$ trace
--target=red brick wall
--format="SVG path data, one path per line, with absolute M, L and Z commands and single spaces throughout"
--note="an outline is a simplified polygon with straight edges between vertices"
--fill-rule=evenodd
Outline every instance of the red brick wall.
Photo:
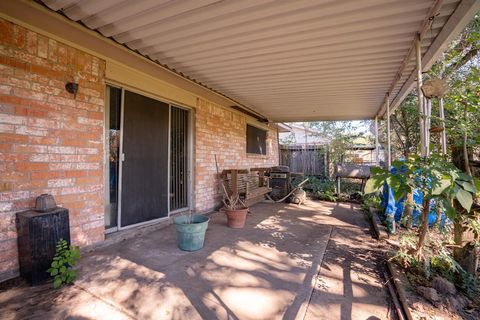
M 246 155 L 246 129 L 247 119 L 240 114 L 221 107 L 204 99 L 197 99 L 195 131 L 195 200 L 195 210 L 201 212 L 211 210 L 221 204 L 222 195 L 218 179 L 216 179 L 216 169 L 214 157 L 216 153 L 220 172 L 225 169 L 278 166 L 278 143 L 276 126 L 271 126 L 267 134 L 267 155 Z
M 0 19 L 0 281 L 15 275 L 18 269 L 15 213 L 34 207 L 34 198 L 43 193 L 52 193 L 59 204 L 70 209 L 70 224 L 73 244 L 84 246 L 104 240 L 104 206 L 103 165 L 104 143 L 103 139 L 104 117 L 105 61 L 55 40 Z M 196 211 L 208 211 L 220 204 L 221 195 L 215 169 L 214 155 L 217 154 L 220 169 L 262 167 L 278 164 L 277 133 L 274 127 L 269 130 L 267 138 L 267 156 L 246 155 L 246 117 L 199 98 L 196 107 L 195 138 L 195 167 L 194 198 Z M 73 80 L 74 76 L 79 77 L 79 91 L 75 99 L 65 89 L 65 84 Z
M 78 245 L 86 245 L 101 241 L 104 237 L 103 194 L 103 135 L 105 72 L 105 62 L 91 55 L 1 19 L 0 20 L 0 224 L 0 281 L 18 268 L 15 219 L 15 212 L 33 207 L 35 197 L 42 193 L 52 193 L 58 203 L 70 209 L 70 219 L 72 242 Z M 65 89 L 65 84 L 73 79 L 74 75 L 79 77 L 79 90 L 75 100 Z

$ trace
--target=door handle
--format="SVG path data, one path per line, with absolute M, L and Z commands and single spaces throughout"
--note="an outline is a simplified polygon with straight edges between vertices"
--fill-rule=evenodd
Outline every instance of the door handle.
M 125 155 L 123 152 L 121 155 L 121 160 L 122 162 L 125 161 Z

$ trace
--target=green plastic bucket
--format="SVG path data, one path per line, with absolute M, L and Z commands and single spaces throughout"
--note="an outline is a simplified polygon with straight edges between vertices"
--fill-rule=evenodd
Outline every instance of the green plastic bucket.
M 174 219 L 175 226 L 177 234 L 178 245 L 181 250 L 188 251 L 196 251 L 202 248 L 204 245 L 205 234 L 208 226 L 209 218 L 205 216 L 201 215 L 192 215 L 192 223 L 188 223 L 189 216 L 181 216 Z

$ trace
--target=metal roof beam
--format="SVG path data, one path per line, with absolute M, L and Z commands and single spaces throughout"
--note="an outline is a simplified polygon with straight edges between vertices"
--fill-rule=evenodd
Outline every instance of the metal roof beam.
M 451 42 L 466 26 L 480 9 L 480 1 L 476 0 L 462 0 L 459 4 L 456 9 L 435 39 L 428 49 L 424 54 L 422 58 L 422 71 L 429 69 L 436 61 L 439 55 L 445 51 Z M 391 103 L 390 110 L 392 114 L 414 87 L 416 77 L 415 70 L 413 70 L 409 77 L 395 97 L 393 99 Z M 382 104 L 378 113 L 380 117 L 385 117 L 385 104 Z M 429 25 L 424 23 L 424 27 L 420 30 L 424 33 L 419 35 L 422 40 L 423 36 Z M 415 46 L 415 45 L 415 40 L 409 52 L 410 59 Z M 431 17 L 427 17 L 425 22 L 429 21 Z M 433 13 L 436 7 L 435 5 L 432 9 Z M 397 79 L 394 83 L 395 86 L 398 81 Z M 392 83 L 391 90 L 393 85 Z

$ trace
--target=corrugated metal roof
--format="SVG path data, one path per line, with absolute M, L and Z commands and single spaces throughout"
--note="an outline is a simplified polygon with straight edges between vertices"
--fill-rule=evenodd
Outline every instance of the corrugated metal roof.
M 185 0 L 181 1 L 149 0 L 130 1 L 126 0 L 43 0 L 47 6 L 115 40 L 244 104 L 276 121 L 298 121 L 332 119 L 361 119 L 374 117 L 381 109 L 386 93 L 391 89 L 390 96 L 393 101 L 415 69 L 414 57 L 406 59 L 416 35 L 433 13 L 433 20 L 424 33 L 421 50 L 424 55 L 459 4 L 461 0 L 296 0 L 263 0 L 222 1 L 216 0 Z M 476 6 L 476 1 L 463 1 Z

